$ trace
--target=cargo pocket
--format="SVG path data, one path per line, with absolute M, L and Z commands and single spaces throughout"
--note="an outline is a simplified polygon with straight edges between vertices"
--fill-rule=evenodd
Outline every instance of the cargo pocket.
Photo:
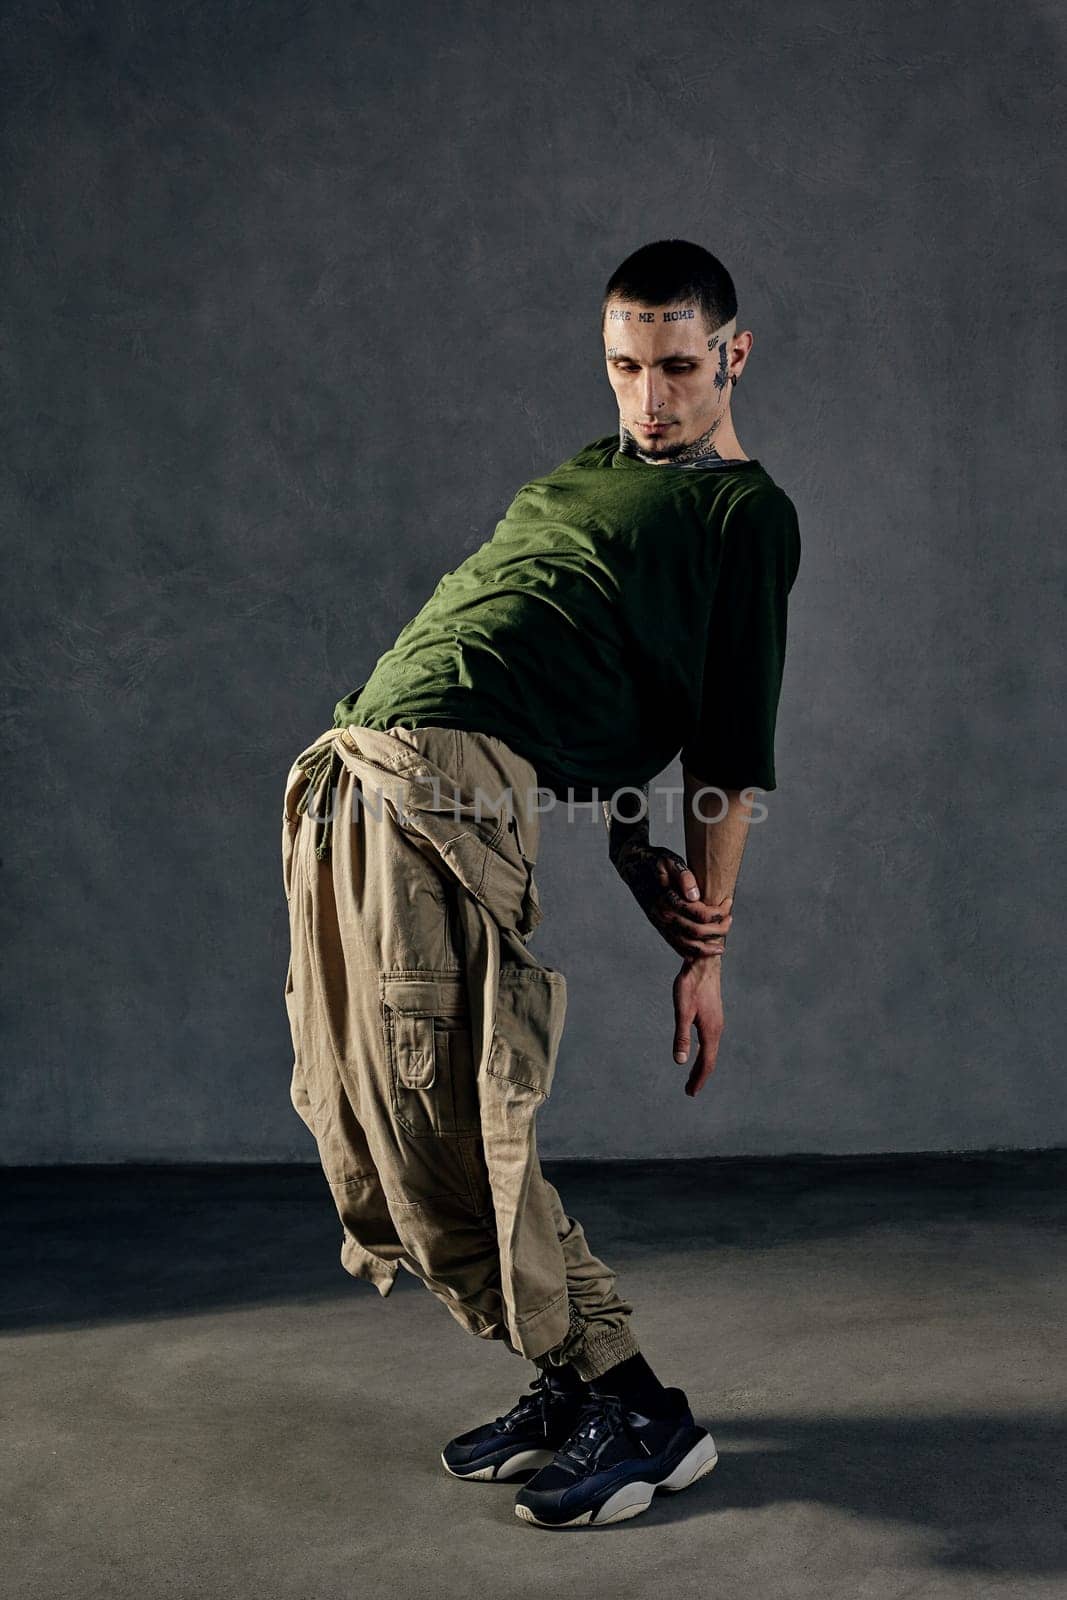
M 466 983 L 462 972 L 425 972 L 381 975 L 382 1010 L 390 1074 L 393 1111 L 399 1126 L 416 1136 L 472 1135 L 480 1131 L 477 1087 Z
M 486 1066 L 489 1076 L 529 1091 L 544 1101 L 550 1094 L 565 1018 L 567 998 L 566 979 L 561 972 L 538 965 L 505 964 L 500 967 L 497 1005 L 492 1044 Z

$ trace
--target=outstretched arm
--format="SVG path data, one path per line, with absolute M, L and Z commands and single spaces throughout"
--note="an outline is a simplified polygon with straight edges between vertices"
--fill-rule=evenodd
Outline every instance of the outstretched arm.
M 728 896 L 731 903 L 748 834 L 749 820 L 748 807 L 742 803 L 742 791 L 722 789 L 727 805 L 720 820 L 703 821 L 704 816 L 714 817 L 723 807 L 716 797 L 699 796 L 703 781 L 683 766 L 687 858 L 706 901 Z M 724 1026 L 720 956 L 712 954 L 686 959 L 674 983 L 675 1033 L 674 1050 L 677 1063 L 687 1064 L 692 1028 L 697 1028 L 698 1052 L 685 1087 L 687 1095 L 695 1095 L 714 1069 Z
M 775 788 L 774 733 L 785 659 L 789 595 L 799 567 L 800 539 L 796 510 L 789 498 L 777 490 L 749 497 L 729 519 L 709 629 L 700 718 L 681 750 L 686 795 L 685 816 L 687 858 L 706 900 L 733 893 L 747 836 L 747 808 L 741 804 L 742 789 L 728 787 L 731 778 L 768 791 Z M 720 959 L 687 959 L 675 980 L 675 1061 L 686 1064 L 693 1025 L 701 1044 L 685 1090 L 695 1095 L 714 1068 L 723 1026 Z M 693 805 L 702 777 L 725 793 L 728 805 L 720 822 L 703 822 Z

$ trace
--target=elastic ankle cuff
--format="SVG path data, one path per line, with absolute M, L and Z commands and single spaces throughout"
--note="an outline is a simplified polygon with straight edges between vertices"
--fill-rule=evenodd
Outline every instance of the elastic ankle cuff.
M 570 1354 L 570 1362 L 582 1381 L 588 1382 L 598 1377 L 620 1362 L 639 1352 L 639 1346 L 628 1326 L 599 1334 L 591 1334 L 581 1342 L 580 1348 Z

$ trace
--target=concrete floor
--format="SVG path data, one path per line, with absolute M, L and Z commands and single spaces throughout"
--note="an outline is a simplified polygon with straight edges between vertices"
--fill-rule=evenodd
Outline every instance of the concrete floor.
M 663 1380 L 682 1385 L 720 1448 L 717 1470 L 691 1489 L 614 1528 L 550 1533 L 523 1524 L 512 1513 L 513 1487 L 453 1481 L 437 1460 L 446 1438 L 510 1406 L 534 1371 L 502 1348 L 470 1339 L 416 1280 L 402 1273 L 389 1300 L 342 1273 L 333 1209 L 318 1168 L 73 1168 L 6 1171 L 4 1186 L 0 1573 L 17 1600 L 134 1596 L 327 1600 L 344 1597 L 641 1600 L 651 1597 L 860 1600 L 974 1600 L 1067 1595 L 1065 1511 L 1064 1225 L 1067 1152 L 1018 1155 L 545 1166 L 635 1307 L 635 1331 Z

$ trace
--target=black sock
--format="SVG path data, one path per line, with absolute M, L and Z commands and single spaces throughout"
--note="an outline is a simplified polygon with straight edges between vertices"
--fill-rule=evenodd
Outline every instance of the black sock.
M 672 1408 L 666 1390 L 642 1354 L 638 1352 L 589 1382 L 589 1387 L 597 1392 L 616 1395 L 628 1406 L 654 1416 L 665 1415 Z

